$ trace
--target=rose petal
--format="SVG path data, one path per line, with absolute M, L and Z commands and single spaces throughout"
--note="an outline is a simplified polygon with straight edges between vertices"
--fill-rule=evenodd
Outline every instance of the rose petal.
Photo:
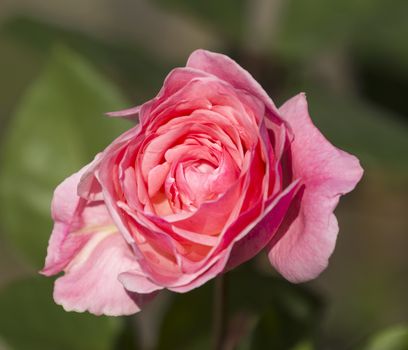
M 159 286 L 151 280 L 146 277 L 140 270 L 136 270 L 132 271 L 124 272 L 119 275 L 119 280 L 128 291 L 135 292 L 141 294 L 148 294 L 163 288 L 162 286 Z
M 80 179 L 90 166 L 88 164 L 79 171 L 63 181 L 55 190 L 51 206 L 51 211 L 54 222 L 53 230 L 49 241 L 45 265 L 41 272 L 44 275 L 49 276 L 61 271 L 71 258 L 82 245 L 86 243 L 87 238 L 84 236 L 79 237 L 76 244 L 71 244 L 63 247 L 65 241 L 70 232 L 79 227 L 73 227 L 76 213 L 79 209 L 81 204 L 82 208 L 85 204 L 85 200 L 81 199 L 77 194 L 77 189 Z
M 178 91 L 187 85 L 193 80 L 199 78 L 209 76 L 204 72 L 197 70 L 183 67 L 174 69 L 169 73 L 165 80 L 161 89 L 156 97 L 141 106 L 139 113 L 139 118 L 142 125 L 146 125 L 151 128 L 151 117 L 157 113 L 153 111 L 157 107 L 161 108 L 166 105 L 168 101 L 170 96 L 177 95 Z
M 300 187 L 300 182 L 295 180 L 291 185 L 278 195 L 275 199 L 265 210 L 264 214 L 249 227 L 253 227 L 249 231 L 247 227 L 243 232 L 249 232 L 240 239 L 235 242 L 228 262 L 226 269 L 229 270 L 250 259 L 260 252 L 272 238 L 283 220 L 291 202 Z
M 138 106 L 127 109 L 118 111 L 117 111 L 105 113 L 109 116 L 112 117 L 121 117 L 126 118 L 133 119 L 137 118 L 138 113 L 140 112 L 141 106 Z
M 278 116 L 280 115 L 275 105 L 268 95 L 257 81 L 244 69 L 228 56 L 221 54 L 199 49 L 193 52 L 190 56 L 187 62 L 187 67 L 199 69 L 214 75 L 228 82 L 237 89 L 241 89 L 248 92 L 261 100 L 273 115 Z
M 338 202 L 340 196 L 351 191 L 362 177 L 363 172 L 357 158 L 338 149 L 329 143 L 313 124 L 309 116 L 305 94 L 299 94 L 285 103 L 279 110 L 283 118 L 288 121 L 294 131 L 294 140 L 291 145 L 292 153 L 293 176 L 301 179 L 305 186 L 303 195 L 301 199 L 299 211 L 291 223 L 283 225 L 285 232 L 279 234 L 283 237 L 277 242 L 273 242 L 268 248 L 270 261 L 273 265 L 284 277 L 293 282 L 300 282 L 309 280 L 316 277 L 328 264 L 328 260 L 334 248 L 338 230 L 337 222 L 333 212 Z
M 142 304 L 151 299 L 152 295 L 146 296 L 129 293 L 119 281 L 118 277 L 121 273 L 140 268 L 130 248 L 118 232 L 96 232 L 66 269 L 66 274 L 55 281 L 54 296 L 55 302 L 63 306 L 66 311 L 75 311 L 79 312 L 88 311 L 97 315 L 103 314 L 113 316 L 132 314 L 139 311 Z M 140 278 L 138 282 L 143 290 L 143 283 L 149 284 L 148 280 Z
M 166 162 L 157 165 L 150 170 L 148 174 L 148 193 L 150 198 L 154 197 L 157 192 L 162 188 L 170 167 L 168 163 Z

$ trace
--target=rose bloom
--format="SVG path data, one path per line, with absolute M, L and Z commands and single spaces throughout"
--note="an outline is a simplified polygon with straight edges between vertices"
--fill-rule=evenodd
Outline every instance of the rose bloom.
M 326 266 L 335 245 L 338 227 L 333 211 L 341 195 L 351 191 L 362 176 L 362 170 L 357 159 L 330 144 L 311 122 L 304 93 L 295 96 L 278 109 L 252 76 L 227 56 L 198 49 L 190 55 L 186 67 L 171 70 L 156 97 L 140 106 L 109 114 L 140 122 L 116 139 L 88 165 L 61 183 L 55 191 L 51 207 L 54 224 L 43 274 L 48 276 L 64 272 L 55 282 L 54 299 L 68 311 L 88 311 L 95 314 L 120 315 L 136 313 L 163 288 L 184 294 L 255 256 L 260 250 L 265 250 L 272 265 L 289 281 L 300 282 L 315 278 Z

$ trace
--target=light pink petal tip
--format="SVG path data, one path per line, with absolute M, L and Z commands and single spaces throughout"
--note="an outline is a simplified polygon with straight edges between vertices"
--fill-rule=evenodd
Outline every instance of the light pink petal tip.
M 326 268 L 329 258 L 333 251 L 338 231 L 337 221 L 333 213 L 340 196 L 351 191 L 361 179 L 363 171 L 357 158 L 338 149 L 328 142 L 313 124 L 309 116 L 307 102 L 304 94 L 299 94 L 285 103 L 279 110 L 283 119 L 287 121 L 293 129 L 294 139 L 292 146 L 292 157 L 294 177 L 300 178 L 304 185 L 303 195 L 297 203 L 300 207 L 296 208 L 296 201 L 293 205 L 280 233 L 282 237 L 276 244 L 269 247 L 269 258 L 272 264 L 284 277 L 293 282 L 303 282 L 314 278 Z M 293 221 L 289 222 L 292 215 Z
M 55 189 L 51 207 L 52 217 L 54 221 L 54 227 L 49 241 L 45 265 L 41 272 L 43 274 L 49 276 L 61 271 L 64 266 L 70 259 L 75 250 L 76 246 L 71 249 L 65 250 L 62 249 L 63 244 L 69 233 L 70 226 L 74 219 L 74 216 L 80 201 L 80 198 L 77 194 L 77 187 L 81 177 L 89 166 L 86 166 L 79 171 L 66 179 Z
M 139 113 L 141 108 L 141 106 L 137 106 L 128 109 L 117 111 L 109 112 L 105 114 L 109 116 L 110 117 L 115 117 L 131 119 L 137 119 Z

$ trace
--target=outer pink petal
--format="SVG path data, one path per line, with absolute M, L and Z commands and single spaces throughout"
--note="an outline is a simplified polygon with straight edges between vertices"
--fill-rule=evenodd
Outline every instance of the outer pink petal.
M 301 185 L 299 181 L 295 181 L 276 197 L 265 210 L 264 216 L 256 220 L 239 235 L 238 236 L 244 236 L 234 243 L 226 269 L 229 270 L 252 258 L 262 250 L 274 236 L 286 213 L 290 204 Z
M 65 180 L 55 191 L 52 206 L 52 216 L 55 222 L 53 232 L 50 239 L 45 266 L 41 273 L 48 276 L 64 270 L 65 274 L 55 282 L 54 299 L 67 310 L 83 311 L 87 310 L 96 314 L 117 315 L 135 313 L 144 302 L 150 299 L 151 295 L 142 296 L 134 293 L 128 293 L 118 279 L 120 273 L 137 269 L 139 266 L 133 254 L 123 237 L 119 234 L 108 213 L 103 201 L 93 201 L 89 202 L 77 195 L 78 184 L 82 176 L 90 167 L 89 165 Z M 139 277 L 139 283 L 144 280 Z
M 54 225 L 51 237 L 50 237 L 45 265 L 41 273 L 49 276 L 50 275 L 60 272 L 66 264 L 76 252 L 80 248 L 81 242 L 78 241 L 78 245 L 72 245 L 67 249 L 63 250 L 62 246 L 69 233 L 74 222 L 76 212 L 78 209 L 81 199 L 77 194 L 77 187 L 81 177 L 86 171 L 89 166 L 88 164 L 78 172 L 66 179 L 56 188 L 52 202 L 51 209 Z
M 202 70 L 208 73 L 212 74 L 229 83 L 236 88 L 246 91 L 255 96 L 263 102 L 267 108 L 273 115 L 278 116 L 279 114 L 275 105 L 268 95 L 257 81 L 244 69 L 228 56 L 200 49 L 192 53 L 189 58 L 186 66 Z
M 65 275 L 56 280 L 54 291 L 54 301 L 63 306 L 66 311 L 75 311 L 79 312 L 88 311 L 97 315 L 103 314 L 113 316 L 134 314 L 139 311 L 142 304 L 151 299 L 152 295 L 141 295 L 128 292 L 117 278 L 121 273 L 140 268 L 131 250 L 121 235 L 116 232 L 96 232 L 68 267 Z M 143 278 L 140 278 L 139 283 L 143 283 Z
M 328 259 L 333 251 L 338 231 L 337 221 L 333 213 L 340 196 L 351 191 L 362 177 L 363 171 L 357 158 L 338 149 L 328 142 L 313 124 L 309 116 L 306 98 L 304 94 L 300 94 L 287 101 L 280 109 L 281 116 L 291 125 L 294 135 L 294 140 L 292 144 L 292 161 L 294 178 L 300 178 L 305 187 L 303 195 L 298 201 L 299 207 L 290 209 L 291 213 L 288 217 L 288 221 L 284 222 L 278 234 L 281 238 L 276 244 L 276 240 L 269 245 L 269 258 L 274 267 L 286 278 L 293 282 L 301 282 L 315 278 L 328 265 Z

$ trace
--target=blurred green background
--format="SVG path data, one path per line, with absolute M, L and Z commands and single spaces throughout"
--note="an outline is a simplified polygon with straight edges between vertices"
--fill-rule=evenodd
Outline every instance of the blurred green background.
M 163 294 L 136 317 L 111 318 L 65 312 L 52 302 L 52 281 L 37 275 L 44 259 L 51 226 L 49 205 L 53 190 L 59 182 L 88 162 L 116 136 L 130 126 L 127 122 L 105 118 L 103 112 L 129 107 L 155 96 L 170 68 L 184 65 L 189 54 L 197 47 L 227 53 L 253 74 L 279 105 L 300 91 L 306 91 L 313 121 L 334 144 L 358 156 L 365 170 L 365 176 L 355 191 L 342 200 L 337 210 L 340 227 L 338 243 L 329 267 L 317 280 L 300 286 L 291 285 L 275 275 L 262 255 L 229 274 L 229 301 L 228 349 L 284 349 L 299 350 L 325 349 L 408 350 L 408 125 L 408 1 L 403 0 L 114 0 L 1 0 L 0 7 L 0 350 L 96 349 L 208 349 L 210 345 L 212 282 L 186 295 Z

